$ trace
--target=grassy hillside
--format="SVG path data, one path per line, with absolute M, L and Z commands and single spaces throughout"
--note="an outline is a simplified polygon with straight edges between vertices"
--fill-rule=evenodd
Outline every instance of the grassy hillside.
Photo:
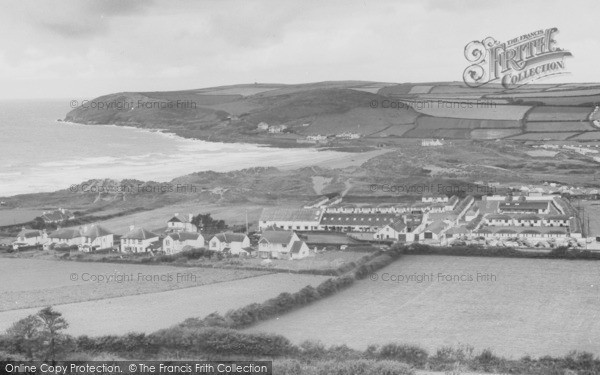
M 249 84 L 169 92 L 130 92 L 105 95 L 69 112 L 64 120 L 86 124 L 114 124 L 166 130 L 184 137 L 227 142 L 252 142 L 279 146 L 310 147 L 296 142 L 311 134 L 334 135 L 346 132 L 360 133 L 363 138 L 352 142 L 360 144 L 369 138 L 417 138 L 490 139 L 494 137 L 531 140 L 556 139 L 600 140 L 599 126 L 594 124 L 595 117 L 594 109 L 600 102 L 600 85 L 584 84 L 544 84 L 528 85 L 518 89 L 506 90 L 501 85 L 488 85 L 476 89 L 470 88 L 459 82 L 405 83 L 401 84 L 353 81 L 341 81 L 291 85 L 277 84 Z M 262 122 L 272 125 L 284 125 L 288 127 L 283 134 L 270 134 L 256 127 Z M 566 124 L 563 129 L 559 121 L 578 121 L 579 125 Z M 531 122 L 538 122 L 533 126 L 526 126 Z M 539 133 L 553 133 L 549 137 Z

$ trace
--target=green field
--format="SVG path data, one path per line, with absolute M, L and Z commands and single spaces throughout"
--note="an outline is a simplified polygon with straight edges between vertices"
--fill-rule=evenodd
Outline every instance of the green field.
M 379 271 L 377 281 L 367 279 L 325 300 L 248 329 L 252 332 L 266 332 L 282 334 L 297 343 L 307 339 L 319 340 L 326 344 L 341 345 L 364 349 L 370 344 L 384 344 L 390 342 L 413 343 L 432 351 L 444 345 L 469 344 L 477 348 L 491 348 L 495 353 L 517 358 L 527 355 L 563 355 L 572 350 L 584 350 L 599 355 L 600 324 L 596 316 L 600 306 L 600 287 L 597 262 L 580 261 L 424 256 L 405 256 L 393 264 Z M 422 275 L 432 273 L 436 277 L 429 283 L 384 281 L 391 275 Z M 438 281 L 437 273 L 448 275 L 472 275 L 474 281 Z M 495 275 L 495 281 L 476 281 L 477 273 Z
M 0 311 L 95 300 L 186 288 L 264 275 L 270 272 L 201 268 L 185 268 L 169 266 L 151 266 L 131 264 L 92 263 L 28 259 L 18 259 L 0 258 Z
M 69 333 L 76 335 L 122 334 L 130 331 L 151 332 L 174 325 L 190 317 L 203 317 L 215 311 L 222 313 L 255 302 L 260 302 L 276 296 L 282 292 L 294 292 L 309 284 L 316 286 L 327 277 L 291 274 L 269 274 L 253 271 L 181 268 L 176 267 L 47 261 L 26 259 L 0 259 L 0 300 L 5 311 L 0 312 L 0 332 L 6 329 L 14 322 L 36 311 L 40 308 L 23 308 L 28 304 L 38 306 L 55 305 L 70 323 Z M 95 275 L 110 275 L 116 272 L 122 274 L 133 274 L 135 281 L 100 283 L 82 280 L 84 274 Z M 179 283 L 176 279 L 178 273 L 184 275 L 196 274 L 196 281 L 184 280 L 181 275 Z M 149 281 L 148 277 L 167 277 L 170 273 L 174 280 Z M 78 274 L 78 281 L 71 281 L 72 274 Z M 138 272 L 144 276 L 139 281 Z

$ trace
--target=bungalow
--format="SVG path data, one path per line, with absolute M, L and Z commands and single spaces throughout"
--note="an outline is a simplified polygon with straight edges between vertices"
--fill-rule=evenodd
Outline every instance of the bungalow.
M 48 236 L 49 240 L 49 243 L 60 245 L 67 246 L 79 245 L 83 243 L 83 237 L 82 232 L 80 228 L 59 228 Z
M 90 227 L 84 226 L 81 232 L 83 238 L 81 244 L 79 244 L 79 250 L 87 252 L 103 249 L 112 249 L 114 242 L 114 234 L 109 231 L 105 228 L 101 226 L 97 225 L 91 225 Z
M 182 231 L 189 232 L 197 232 L 198 229 L 196 225 L 192 223 L 193 216 L 190 212 L 187 216 L 176 213 L 173 217 L 167 221 L 167 230 L 173 232 L 178 232 Z
M 159 235 L 142 228 L 135 229 L 132 225 L 128 233 L 121 237 L 121 252 L 128 253 L 144 253 L 153 250 L 158 249 L 159 239 Z
M 268 124 L 264 122 L 260 122 L 257 126 L 257 129 L 263 131 L 267 131 L 269 129 L 269 125 Z
M 48 237 L 46 232 L 38 230 L 27 229 L 23 227 L 17 236 L 16 241 L 13 242 L 13 249 L 17 249 L 20 247 L 25 247 L 42 245 L 48 241 Z
M 205 243 L 204 237 L 200 233 L 182 232 L 176 233 L 169 233 L 164 239 L 162 243 L 162 247 L 163 251 L 167 254 L 174 254 L 183 251 L 184 247 L 188 246 L 192 248 L 200 248 L 204 247 Z
M 258 253 L 260 258 L 291 259 L 299 259 L 308 256 L 308 251 L 307 253 L 308 246 L 302 241 L 301 241 L 296 233 L 292 231 L 284 231 L 268 230 L 263 232 L 258 243 Z M 292 253 L 292 249 L 297 250 L 297 253 L 294 258 Z
M 234 255 L 238 255 L 243 253 L 247 253 L 247 250 L 250 246 L 250 241 L 249 237 L 245 234 L 241 233 L 226 232 L 224 233 L 220 233 L 212 237 L 209 242 L 209 250 L 222 252 L 223 251 L 228 251 Z
M 392 223 L 386 225 L 376 232 L 374 236 L 375 239 L 385 240 L 389 239 L 397 241 L 401 239 L 405 239 L 406 237 L 405 235 L 407 230 L 407 226 L 404 220 L 399 220 Z

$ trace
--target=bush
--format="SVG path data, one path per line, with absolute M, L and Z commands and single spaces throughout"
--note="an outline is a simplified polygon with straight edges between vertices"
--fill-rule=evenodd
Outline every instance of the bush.
M 277 360 L 273 362 L 273 374 L 284 375 L 385 375 L 413 375 L 414 371 L 409 366 L 405 364 L 392 361 L 377 361 L 361 359 L 359 360 L 351 360 L 342 362 L 338 361 L 321 361 L 310 363 L 303 363 L 296 360 Z
M 419 347 L 405 344 L 389 344 L 382 346 L 376 354 L 376 357 L 380 359 L 389 359 L 404 362 L 418 367 L 422 367 L 427 363 L 428 357 L 427 351 Z

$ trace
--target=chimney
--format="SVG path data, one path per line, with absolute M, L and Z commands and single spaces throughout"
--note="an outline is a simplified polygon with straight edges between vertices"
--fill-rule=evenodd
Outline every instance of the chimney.
M 177 216 L 175 217 L 179 216 L 179 213 L 175 213 L 174 216 Z
M 135 226 L 134 225 L 130 225 L 129 228 L 129 230 L 130 232 L 134 230 Z
M 190 213 L 188 214 L 189 220 L 191 222 L 193 218 L 193 214 Z

